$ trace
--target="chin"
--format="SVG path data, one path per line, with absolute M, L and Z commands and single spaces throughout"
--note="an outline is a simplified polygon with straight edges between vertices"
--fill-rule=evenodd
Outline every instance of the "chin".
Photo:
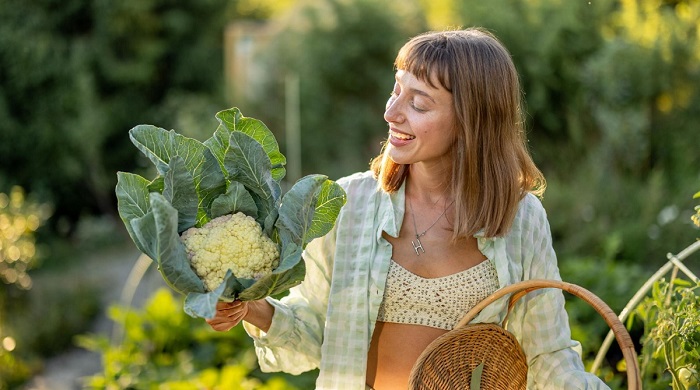
M 416 161 L 406 158 L 406 156 L 402 156 L 399 154 L 389 153 L 388 155 L 391 160 L 395 163 L 397 164 L 406 165 L 410 164 Z

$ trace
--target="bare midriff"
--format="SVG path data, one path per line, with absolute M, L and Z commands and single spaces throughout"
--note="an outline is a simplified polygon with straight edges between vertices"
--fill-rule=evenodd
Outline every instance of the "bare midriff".
M 408 388 L 408 380 L 410 372 L 418 357 L 433 340 L 447 332 L 447 330 L 419 325 L 382 322 L 378 320 L 372 338 L 368 355 L 367 372 L 367 385 L 376 390 L 404 390 Z

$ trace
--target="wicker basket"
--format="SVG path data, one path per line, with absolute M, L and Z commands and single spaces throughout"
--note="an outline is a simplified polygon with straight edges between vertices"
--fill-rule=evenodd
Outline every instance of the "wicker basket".
M 480 390 L 526 389 L 527 367 L 526 359 L 521 347 L 513 335 L 498 324 L 468 324 L 476 315 L 493 302 L 508 294 L 513 294 L 509 300 L 508 314 L 516 301 L 529 292 L 544 288 L 558 288 L 579 297 L 589 304 L 601 315 L 612 330 L 621 349 L 627 368 L 628 389 L 641 390 L 641 380 L 637 357 L 631 337 L 616 315 L 605 302 L 589 291 L 579 286 L 566 282 L 551 280 L 528 280 L 504 287 L 485 299 L 468 312 L 452 331 L 446 333 L 432 342 L 419 357 L 410 374 L 409 383 L 409 390 L 428 390 L 469 389 L 473 371 L 483 362 L 483 368 L 481 373 Z

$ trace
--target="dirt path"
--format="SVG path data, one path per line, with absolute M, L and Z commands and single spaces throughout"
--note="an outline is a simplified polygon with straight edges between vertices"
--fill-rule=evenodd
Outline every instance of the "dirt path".
M 129 290 L 134 293 L 131 301 L 133 306 L 140 307 L 155 289 L 165 285 L 155 267 L 149 264 L 151 260 L 139 262 L 139 251 L 130 248 L 107 252 L 85 262 L 80 271 L 97 279 L 100 286 L 103 286 L 101 299 L 104 310 L 97 318 L 89 333 L 102 334 L 110 336 L 112 331 L 112 322 L 105 316 L 105 311 L 110 305 L 123 302 L 125 298 L 123 294 L 125 285 L 133 273 L 138 275 L 138 270 L 145 271 L 139 283 Z M 60 354 L 46 361 L 43 371 L 24 386 L 22 390 L 78 390 L 83 388 L 83 378 L 101 372 L 101 356 L 97 353 L 76 347 Z

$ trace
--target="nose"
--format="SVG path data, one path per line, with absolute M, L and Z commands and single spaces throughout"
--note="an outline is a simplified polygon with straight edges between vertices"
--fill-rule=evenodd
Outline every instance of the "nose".
M 397 96 L 391 96 L 387 101 L 384 114 L 384 118 L 386 122 L 391 123 L 397 123 L 402 121 L 404 117 L 400 105 L 400 101 Z

